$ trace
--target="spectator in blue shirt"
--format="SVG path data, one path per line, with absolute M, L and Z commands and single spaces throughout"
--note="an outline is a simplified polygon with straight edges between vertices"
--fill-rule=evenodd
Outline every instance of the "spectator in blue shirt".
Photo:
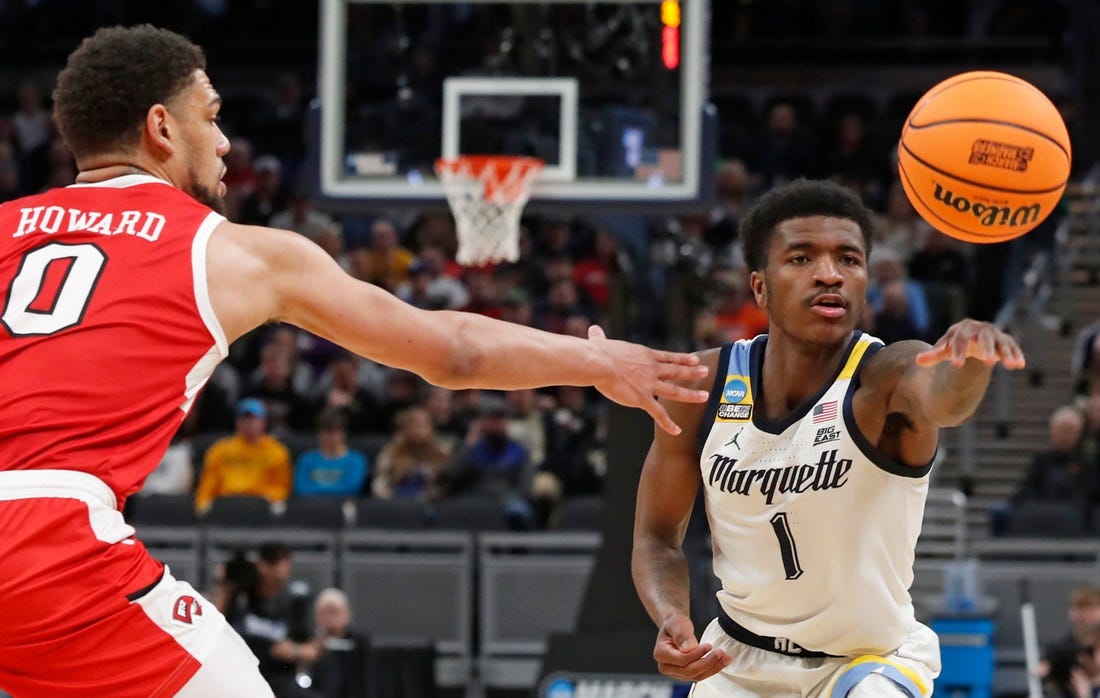
M 299 457 L 295 468 L 294 491 L 295 496 L 318 495 L 327 495 L 353 497 L 360 495 L 367 479 L 368 465 L 363 453 L 348 448 L 346 438 L 346 415 L 337 408 L 328 407 L 320 412 L 317 423 L 319 448 L 307 451 Z
M 898 282 L 902 285 L 909 317 L 917 334 L 914 339 L 929 338 L 932 324 L 932 315 L 925 290 L 921 283 L 908 277 L 902 257 L 896 250 L 884 246 L 875 248 L 870 260 L 873 282 L 868 286 L 867 301 L 873 313 L 877 315 L 883 312 L 885 304 L 883 293 L 884 289 L 893 282 Z
M 522 496 L 530 475 L 530 459 L 527 449 L 517 441 L 508 436 L 508 415 L 506 406 L 492 401 L 483 408 L 481 417 L 472 423 L 466 441 L 465 448 L 448 477 L 451 494 L 475 494 L 501 496 Z

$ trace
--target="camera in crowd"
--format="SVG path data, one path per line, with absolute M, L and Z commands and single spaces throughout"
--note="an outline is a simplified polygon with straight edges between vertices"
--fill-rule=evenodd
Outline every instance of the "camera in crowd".
M 220 580 L 227 618 L 233 623 L 236 619 L 249 615 L 268 616 L 274 613 L 285 622 L 286 638 L 302 643 L 312 638 L 312 592 L 307 582 L 287 580 L 291 550 L 283 543 L 265 543 L 254 550 L 236 549 L 223 566 Z M 288 566 L 281 572 L 274 571 L 282 565 Z M 277 590 L 281 583 L 286 585 L 284 590 Z M 265 574 L 268 578 L 265 592 Z
M 236 550 L 230 559 L 225 563 L 222 578 L 223 583 L 242 591 L 254 588 L 258 582 L 259 576 L 256 566 L 247 556 L 246 550 Z

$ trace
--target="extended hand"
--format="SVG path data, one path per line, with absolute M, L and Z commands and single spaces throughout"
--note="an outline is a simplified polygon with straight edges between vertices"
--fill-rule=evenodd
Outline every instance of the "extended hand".
M 917 365 L 926 367 L 950 360 L 953 366 L 962 367 L 968 358 L 977 359 L 989 365 L 1000 363 L 1007 369 L 1013 370 L 1025 368 L 1025 358 L 1020 348 L 1014 339 L 991 324 L 970 319 L 964 319 L 951 326 L 941 338 L 929 349 L 920 353 L 915 358 Z
M 653 654 L 661 674 L 677 679 L 692 681 L 700 681 L 714 675 L 730 663 L 730 658 L 724 651 L 715 649 L 710 644 L 699 644 L 694 635 L 694 631 L 691 619 L 683 615 L 677 615 L 668 619 L 659 631 Z
M 617 340 L 608 340 L 600 326 L 592 325 L 588 332 L 589 340 L 599 344 L 599 348 L 610 358 L 614 373 L 606 380 L 594 385 L 603 395 L 615 402 L 626 406 L 641 408 L 651 415 L 657 424 L 671 435 L 678 435 L 681 430 L 656 398 L 660 397 L 683 402 L 704 403 L 708 397 L 708 391 L 685 388 L 675 383 L 692 381 L 707 376 L 708 368 L 699 365 L 698 357 L 691 354 L 654 350 L 644 346 Z

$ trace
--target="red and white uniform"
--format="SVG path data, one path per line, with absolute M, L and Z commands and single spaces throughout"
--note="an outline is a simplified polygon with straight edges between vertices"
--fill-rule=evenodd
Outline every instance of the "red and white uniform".
M 178 189 L 150 176 L 132 175 L 96 184 L 76 185 L 0 205 L 0 471 L 0 687 L 19 696 L 171 696 L 186 684 L 228 628 L 220 614 L 149 555 L 119 514 L 124 498 L 136 491 L 158 462 L 197 394 L 227 350 L 226 339 L 212 311 L 206 285 L 206 244 L 222 217 Z
M 98 185 L 76 185 L 0 205 L 0 290 L 2 302 L 0 352 L 0 471 L 54 469 L 85 471 L 106 483 L 121 499 L 138 490 L 145 477 L 156 467 L 194 396 L 226 352 L 226 341 L 210 306 L 205 277 L 206 238 L 223 218 L 181 191 L 150 177 L 133 175 Z

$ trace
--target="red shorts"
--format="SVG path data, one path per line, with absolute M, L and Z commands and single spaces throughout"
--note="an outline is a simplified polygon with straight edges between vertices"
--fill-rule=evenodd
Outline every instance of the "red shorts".
M 211 645 L 211 638 L 226 626 L 223 616 L 185 585 L 175 582 L 162 564 L 152 558 L 117 511 L 114 494 L 103 482 L 88 474 L 71 471 L 0 471 L 0 688 L 21 698 L 112 698 L 172 696 L 195 674 Z

